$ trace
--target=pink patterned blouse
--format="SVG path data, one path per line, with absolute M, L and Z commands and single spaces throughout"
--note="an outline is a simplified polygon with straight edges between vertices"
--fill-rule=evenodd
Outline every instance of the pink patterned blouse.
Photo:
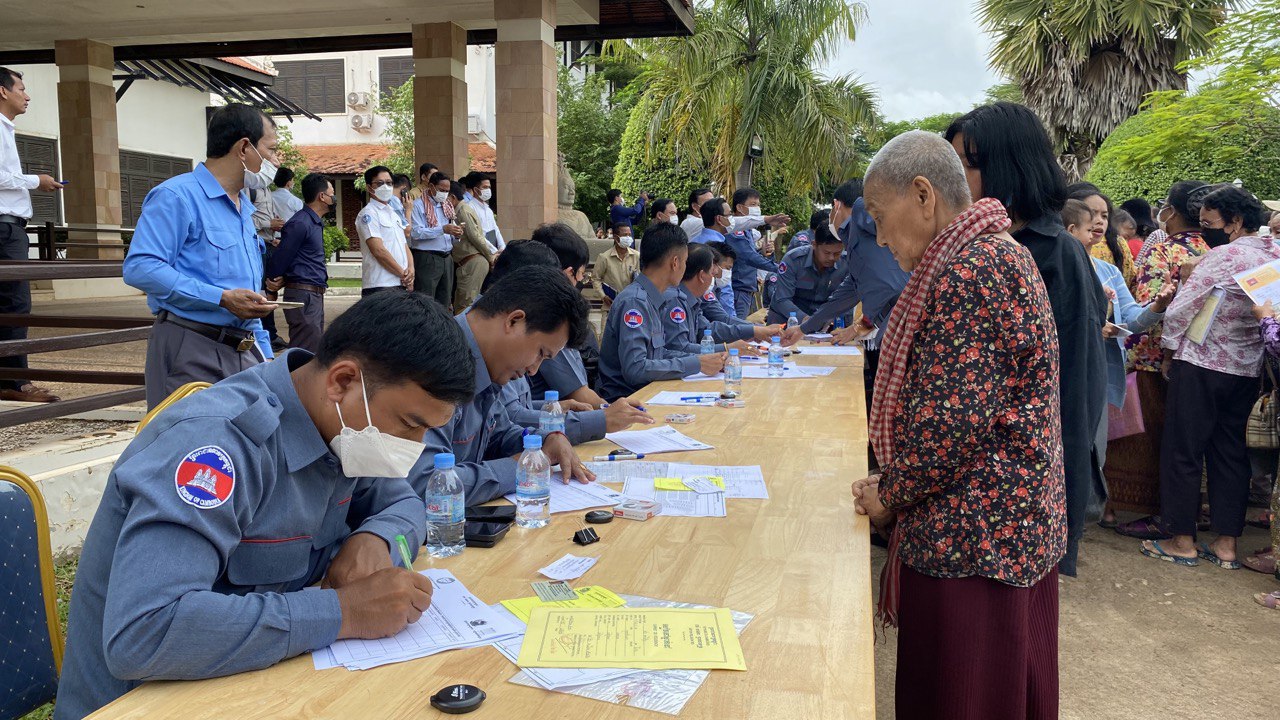
M 1174 357 L 1206 369 L 1239 376 L 1258 377 L 1263 353 L 1263 342 L 1258 323 L 1252 313 L 1253 303 L 1233 279 L 1234 275 L 1280 258 L 1280 246 L 1268 238 L 1244 237 L 1208 251 L 1180 289 L 1165 315 L 1162 347 L 1176 351 Z M 1197 344 L 1186 336 L 1188 327 L 1212 292 L 1217 286 L 1226 290 L 1214 323 L 1203 344 Z

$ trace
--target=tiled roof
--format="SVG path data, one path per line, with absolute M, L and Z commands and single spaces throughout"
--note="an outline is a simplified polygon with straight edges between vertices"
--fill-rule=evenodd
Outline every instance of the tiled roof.
M 296 147 L 306 160 L 308 169 L 312 172 L 317 172 L 333 175 L 355 175 L 363 173 L 370 166 L 384 162 L 391 154 L 390 146 L 378 144 L 342 144 L 340 145 L 300 145 Z M 469 151 L 471 162 L 471 170 L 491 173 L 496 171 L 496 152 L 494 148 L 484 143 L 469 143 Z
M 234 65 L 270 76 L 278 75 L 275 71 L 266 69 L 255 62 L 242 57 L 219 57 L 218 60 Z

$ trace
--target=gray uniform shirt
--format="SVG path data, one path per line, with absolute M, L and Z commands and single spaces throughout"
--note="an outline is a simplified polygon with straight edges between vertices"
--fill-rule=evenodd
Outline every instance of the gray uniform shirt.
M 632 284 L 619 293 L 610 310 L 601 344 L 599 394 L 608 402 L 627 396 L 652 381 L 678 378 L 697 373 L 700 368 L 698 355 L 671 351 L 666 348 L 666 334 L 659 314 L 664 303 L 662 295 L 642 272 Z
M 715 344 L 715 352 L 725 352 L 725 343 L 741 339 L 751 339 L 754 335 L 754 326 L 749 323 L 710 322 L 701 311 L 706 296 L 697 297 L 683 283 L 664 292 L 664 304 L 661 311 L 668 350 L 673 352 L 701 354 L 701 341 L 705 331 L 710 330 Z M 715 303 L 714 294 L 710 302 Z
M 542 401 L 532 401 L 530 385 L 527 377 L 520 377 L 501 387 L 500 397 L 508 415 L 514 423 L 531 430 L 537 430 L 545 413 L 541 411 Z M 565 412 L 565 434 L 573 445 L 603 439 L 606 433 L 606 422 L 603 410 L 595 410 L 587 412 Z
M 343 542 L 354 532 L 369 532 L 391 542 L 403 533 L 417 549 L 426 537 L 424 505 L 404 479 L 347 478 L 297 397 L 289 372 L 312 358 L 303 350 L 291 350 L 276 361 L 246 370 L 163 411 L 137 436 L 115 464 L 85 542 L 71 601 L 69 631 L 55 714 L 60 720 L 83 717 L 147 680 L 208 678 L 264 668 L 291 657 L 329 645 L 337 638 L 342 618 L 336 591 L 314 588 Z
M 459 407 L 450 421 L 441 427 L 428 430 L 424 438 L 425 452 L 408 477 L 419 497 L 425 492 L 428 479 L 434 468 L 434 455 L 438 453 L 454 453 L 456 460 L 456 471 L 464 487 L 467 506 L 479 504 L 515 491 L 517 461 L 514 457 L 523 451 L 524 429 L 513 422 L 506 412 L 501 396 L 502 386 L 492 381 L 477 342 L 464 313 L 455 317 L 469 345 L 476 367 L 475 394 L 472 402 Z
M 841 259 L 830 269 L 823 271 L 817 268 L 813 259 L 814 248 L 811 244 L 788 250 L 780 263 L 778 272 L 769 278 L 774 287 L 767 317 L 767 323 L 779 323 L 788 321 L 789 313 L 794 312 L 802 324 L 809 316 L 830 299 L 835 288 L 846 276 L 845 264 Z
M 718 342 L 730 342 L 736 340 L 750 340 L 754 338 L 755 326 L 751 323 L 733 316 L 720 301 L 713 290 L 709 290 L 699 301 L 699 309 L 702 316 L 708 322 L 714 338 Z M 720 291 L 732 295 L 731 289 L 727 287 Z
M 587 373 L 580 351 L 573 348 L 565 347 L 556 355 L 541 364 L 536 374 L 528 377 L 529 389 L 532 397 L 541 400 L 547 390 L 554 390 L 560 393 L 561 400 L 567 398 L 573 393 L 587 385 Z

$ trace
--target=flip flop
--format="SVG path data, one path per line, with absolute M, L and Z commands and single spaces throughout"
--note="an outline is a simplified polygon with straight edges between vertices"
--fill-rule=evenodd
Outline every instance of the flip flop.
M 1275 591 L 1268 593 L 1255 593 L 1253 597 L 1257 603 L 1269 609 L 1275 610 L 1280 609 L 1280 591 Z
M 1240 568 L 1240 562 L 1233 560 L 1223 560 L 1217 554 L 1212 551 L 1206 543 L 1202 542 L 1198 544 L 1197 556 L 1206 560 L 1225 570 L 1236 570 Z
M 1154 550 L 1149 550 L 1145 545 L 1139 546 L 1143 555 L 1156 559 L 1170 562 L 1187 567 L 1194 567 L 1198 566 L 1199 562 L 1198 558 L 1192 558 L 1173 555 L 1166 552 L 1160 547 L 1158 540 L 1151 540 Z
M 1160 526 L 1158 516 L 1150 516 L 1118 525 L 1114 530 L 1119 534 L 1143 540 L 1151 540 L 1166 539 L 1173 537 Z

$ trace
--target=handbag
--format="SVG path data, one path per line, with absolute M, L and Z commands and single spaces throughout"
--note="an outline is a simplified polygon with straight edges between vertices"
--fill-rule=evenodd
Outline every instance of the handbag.
M 1145 427 L 1137 385 L 1137 371 L 1127 373 L 1125 399 L 1123 406 L 1118 408 L 1108 403 L 1108 441 L 1144 433 Z
M 1246 428 L 1246 446 L 1252 449 L 1280 449 L 1280 431 L 1277 427 L 1276 407 L 1277 397 L 1277 383 L 1269 361 L 1264 363 L 1271 382 L 1269 388 L 1263 392 L 1254 404 L 1248 416 Z

